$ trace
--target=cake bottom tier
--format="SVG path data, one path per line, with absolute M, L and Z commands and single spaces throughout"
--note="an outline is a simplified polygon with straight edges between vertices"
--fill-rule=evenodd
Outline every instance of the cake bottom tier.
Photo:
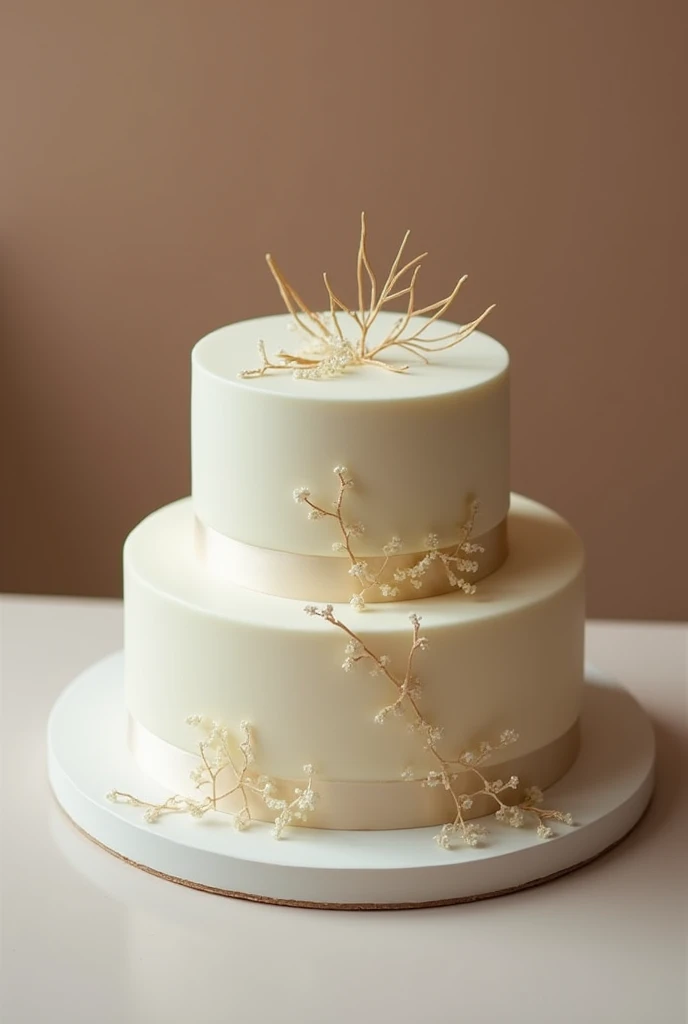
M 454 820 L 457 797 L 464 798 L 463 817 L 479 816 L 522 798 L 524 786 L 548 787 L 568 770 L 577 753 L 577 723 L 582 689 L 584 608 L 582 546 L 572 529 L 555 512 L 515 495 L 508 521 L 510 555 L 502 568 L 480 583 L 474 597 L 456 593 L 413 601 L 373 605 L 358 614 L 345 604 L 306 613 L 302 602 L 243 590 L 209 572 L 195 557 L 193 508 L 189 498 L 159 510 L 134 529 L 125 546 L 125 675 L 131 746 L 144 769 L 174 792 L 216 799 L 239 783 L 232 795 L 216 801 L 218 808 L 268 820 L 275 818 L 283 800 L 301 814 L 295 789 L 313 788 L 319 798 L 307 821 L 308 826 L 351 829 L 409 828 Z M 407 672 L 414 634 L 411 613 L 421 616 L 420 639 Z M 518 775 L 517 788 L 486 794 L 497 778 L 506 782 Z M 214 738 L 200 761 L 198 740 L 210 730 Z M 199 769 L 203 785 L 197 792 L 188 774 Z M 309 784 L 303 765 L 314 766 Z

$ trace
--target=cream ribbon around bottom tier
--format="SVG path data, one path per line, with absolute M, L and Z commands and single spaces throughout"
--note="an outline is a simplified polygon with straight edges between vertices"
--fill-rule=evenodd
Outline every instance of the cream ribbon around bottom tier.
M 440 787 L 427 787 L 420 781 L 332 781 L 319 779 L 316 774 L 313 778 L 313 788 L 318 796 L 315 810 L 304 824 L 308 827 L 342 830 L 384 830 L 434 826 L 454 819 L 454 806 L 451 796 Z M 172 745 L 156 736 L 130 716 L 129 723 L 129 745 L 141 769 L 173 794 L 203 799 L 208 789 L 196 790 L 188 775 L 200 764 L 198 755 Z M 564 734 L 548 744 L 524 755 L 481 767 L 482 773 L 491 781 L 518 776 L 523 787 L 534 784 L 544 790 L 564 775 L 573 764 L 579 750 L 579 729 L 577 721 Z M 274 821 L 275 811 L 268 810 L 258 796 L 248 793 L 251 816 L 260 821 Z M 482 816 L 495 810 L 494 801 L 481 794 L 463 816 L 468 819 Z M 456 779 L 455 792 L 470 793 L 477 788 L 474 773 L 467 772 Z M 290 799 L 295 787 L 304 787 L 302 778 L 294 780 L 275 780 L 279 796 Z M 236 795 L 218 803 L 217 810 L 233 814 L 241 809 L 241 797 Z M 516 803 L 522 796 L 522 789 L 504 791 L 501 798 L 508 803 Z
M 358 588 L 349 571 L 350 563 L 346 556 L 309 555 L 257 547 L 230 538 L 195 519 L 195 550 L 200 559 L 210 570 L 237 585 L 261 593 L 313 602 L 347 602 Z M 410 568 L 421 560 L 427 552 L 419 551 L 388 557 L 363 555 L 361 559 L 367 563 L 369 572 L 375 575 L 385 563 L 385 581 L 393 584 L 399 593 L 393 598 L 384 598 L 375 586 L 364 595 L 367 602 L 400 601 L 441 595 L 454 590 L 440 559 L 436 559 L 423 576 L 421 589 L 414 588 L 409 581 L 395 583 L 392 576 L 396 570 Z M 478 571 L 467 576 L 467 581 L 473 583 L 482 580 L 500 567 L 507 557 L 507 520 L 505 519 L 481 535 L 470 538 L 471 542 L 482 546 L 484 551 L 476 556 Z M 441 549 L 441 554 L 452 555 L 456 549 L 456 544 Z

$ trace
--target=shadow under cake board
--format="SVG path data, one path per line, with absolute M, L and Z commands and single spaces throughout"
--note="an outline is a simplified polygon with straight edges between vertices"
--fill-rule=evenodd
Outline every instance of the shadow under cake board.
M 58 810 L 68 824 L 97 848 L 113 856 L 123 863 L 155 877 L 190 889 L 224 897 L 265 904 L 315 910 L 358 911 L 392 911 L 416 909 L 428 909 L 472 903 L 501 897 L 541 886 L 582 869 L 599 860 L 616 849 L 640 826 L 646 815 L 651 803 L 651 798 L 639 819 L 626 834 L 598 853 L 579 863 L 517 886 L 471 896 L 450 898 L 420 903 L 360 904 L 321 903 L 280 899 L 207 886 L 163 873 L 132 860 L 106 846 L 90 835 L 70 818 L 55 798 Z

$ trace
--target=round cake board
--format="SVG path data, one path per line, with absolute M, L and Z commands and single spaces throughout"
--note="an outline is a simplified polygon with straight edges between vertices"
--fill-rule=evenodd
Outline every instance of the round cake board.
M 555 824 L 556 838 L 539 840 L 533 826 L 514 829 L 491 818 L 480 819 L 490 830 L 481 847 L 443 850 L 432 840 L 438 828 L 361 832 L 290 828 L 279 841 L 272 838 L 270 825 L 256 822 L 243 832 L 235 832 L 228 815 L 210 813 L 200 821 L 185 815 L 166 815 L 153 825 L 144 822 L 140 808 L 108 801 L 105 794 L 115 788 L 156 804 L 171 795 L 142 772 L 128 749 L 123 684 L 123 654 L 119 651 L 89 668 L 64 690 L 52 710 L 48 727 L 48 765 L 50 782 L 58 802 L 78 828 L 102 847 L 132 864 L 165 879 L 215 893 L 264 902 L 331 909 L 381 909 L 423 907 L 473 901 L 527 888 L 557 877 L 583 865 L 619 842 L 640 819 L 651 798 L 655 755 L 653 731 L 646 714 L 626 690 L 603 679 L 592 669 L 587 670 L 581 718 L 581 751 L 571 771 L 546 792 L 545 805 L 573 814 L 574 827 Z

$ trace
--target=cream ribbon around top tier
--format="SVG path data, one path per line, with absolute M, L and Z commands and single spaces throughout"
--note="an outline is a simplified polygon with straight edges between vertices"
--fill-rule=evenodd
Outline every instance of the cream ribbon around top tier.
M 265 594 L 314 602 L 347 602 L 357 589 L 357 582 L 350 573 L 350 560 L 345 556 L 309 555 L 257 547 L 227 537 L 195 519 L 195 543 L 197 555 L 209 570 L 239 586 Z M 366 602 L 399 601 L 437 596 L 450 592 L 454 589 L 441 560 L 437 558 L 423 575 L 421 589 L 414 588 L 409 580 L 393 583 L 398 593 L 392 598 L 385 598 L 377 587 L 368 588 L 365 596 Z M 485 550 L 478 556 L 478 570 L 467 578 L 472 584 L 487 577 L 502 565 L 507 555 L 507 523 L 505 519 L 480 536 L 471 537 L 471 542 L 479 545 Z M 409 568 L 418 563 L 426 553 L 421 551 L 389 556 L 364 556 L 369 572 L 375 575 L 386 561 L 385 580 L 392 580 L 395 571 Z M 455 552 L 456 544 L 439 550 L 449 556 Z
M 451 796 L 440 787 L 427 787 L 421 779 L 410 781 L 336 781 L 313 778 L 313 787 L 318 796 L 315 811 L 308 816 L 307 827 L 346 830 L 389 830 L 439 825 L 454 817 L 455 810 Z M 579 750 L 579 727 L 577 722 L 564 733 L 546 745 L 526 754 L 480 768 L 491 782 L 498 778 L 505 780 L 516 774 L 521 781 L 519 789 L 502 792 L 504 802 L 515 803 L 522 799 L 524 788 L 536 781 L 539 787 L 546 788 L 563 776 L 573 764 Z M 196 789 L 189 779 L 190 772 L 199 764 L 198 754 L 181 749 L 157 737 L 134 719 L 129 717 L 129 746 L 143 771 L 173 793 L 196 798 L 207 794 Z M 494 810 L 494 802 L 481 793 L 475 797 L 472 807 L 464 812 L 465 819 L 480 817 Z M 247 794 L 251 818 L 271 822 L 275 816 L 250 790 Z M 471 793 L 476 790 L 475 775 L 467 771 L 456 778 L 455 792 Z M 242 807 L 240 795 L 218 801 L 217 810 L 233 814 Z M 296 786 L 303 786 L 303 779 L 291 780 L 275 780 L 280 791 L 291 794 Z

